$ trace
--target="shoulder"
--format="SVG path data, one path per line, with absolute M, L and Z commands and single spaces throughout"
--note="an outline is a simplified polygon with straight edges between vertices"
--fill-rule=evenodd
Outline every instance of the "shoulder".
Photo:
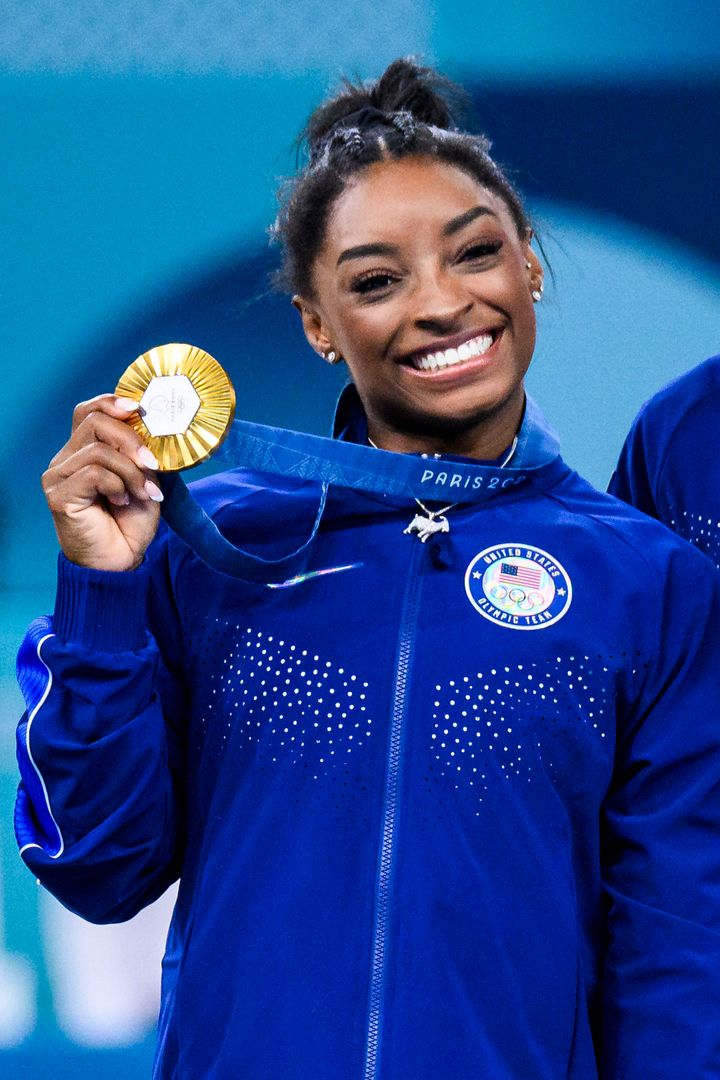
M 688 498 L 693 502 L 706 503 L 708 477 L 716 488 L 720 480 L 714 448 L 720 413 L 720 355 L 711 358 L 670 382 L 645 403 L 634 420 L 624 444 L 609 487 L 613 492 L 650 514 L 670 522 L 675 518 L 670 506 L 686 505 Z
M 716 355 L 673 380 L 662 388 L 645 403 L 639 412 L 635 422 L 646 427 L 651 426 L 661 432 L 665 431 L 669 435 L 691 417 L 695 421 L 698 414 L 706 408 L 715 409 L 720 397 L 720 355 Z
M 562 505 L 566 514 L 574 515 L 574 523 L 578 533 L 578 541 L 582 543 L 582 536 L 593 535 L 596 542 L 613 549 L 626 566 L 631 562 L 637 565 L 651 566 L 654 575 L 662 574 L 665 568 L 679 566 L 685 570 L 716 575 L 716 569 L 708 557 L 661 522 L 611 494 L 599 491 L 576 474 L 571 474 L 567 481 L 551 491 L 548 495 Z

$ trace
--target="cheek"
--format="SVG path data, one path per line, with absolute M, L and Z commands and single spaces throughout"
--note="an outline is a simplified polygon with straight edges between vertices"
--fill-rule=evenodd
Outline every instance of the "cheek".
M 534 339 L 536 327 L 535 307 L 528 283 L 524 280 L 514 283 L 512 290 L 512 307 L 513 319 L 518 335 L 524 338 Z
M 341 346 L 346 359 L 356 357 L 360 358 L 382 354 L 392 336 L 389 314 L 385 304 L 376 308 L 362 308 L 344 312 L 338 334 L 342 338 Z
M 536 324 L 535 315 L 535 305 L 532 299 L 531 293 L 527 287 L 523 287 L 518 293 L 516 304 L 517 320 L 525 329 L 532 328 L 533 332 Z
M 523 305 L 522 313 L 518 315 L 516 322 L 516 346 L 519 360 L 526 369 L 529 364 L 534 350 L 536 337 L 536 323 L 534 306 L 531 300 Z

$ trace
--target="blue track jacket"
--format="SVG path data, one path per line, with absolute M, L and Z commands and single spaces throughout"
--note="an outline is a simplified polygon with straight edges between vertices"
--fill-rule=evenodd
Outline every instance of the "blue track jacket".
M 631 427 L 610 485 L 612 493 L 660 520 L 706 553 L 720 569 L 720 460 L 718 449 L 720 430 L 720 355 L 712 358 L 671 382 L 644 405 Z
M 20 651 L 19 674 L 28 709 L 17 734 L 21 773 L 15 831 L 29 869 L 67 906 L 94 921 L 126 920 L 181 877 L 166 953 L 156 1077 L 165 1080 L 703 1080 L 720 1077 L 720 597 L 710 560 L 656 522 L 589 486 L 551 452 L 540 489 L 513 488 L 488 502 L 448 510 L 450 532 L 426 544 L 403 532 L 418 509 L 403 499 L 332 490 L 307 573 L 280 586 L 248 584 L 208 570 L 168 531 L 155 540 L 143 565 L 131 573 L 92 572 L 60 559 L 56 614 L 33 624 Z M 237 471 L 199 482 L 194 492 L 228 538 L 268 558 L 297 548 L 315 515 L 319 490 L 311 482 L 262 478 Z M 361 416 L 344 435 L 360 439 Z

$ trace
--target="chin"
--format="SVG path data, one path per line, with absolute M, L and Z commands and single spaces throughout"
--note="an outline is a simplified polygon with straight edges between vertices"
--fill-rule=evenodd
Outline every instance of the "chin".
M 441 408 L 429 408 L 424 412 L 428 423 L 444 424 L 450 427 L 470 427 L 491 420 L 506 410 L 510 410 L 524 400 L 524 389 L 521 387 L 509 393 L 485 394 L 478 396 L 468 392 L 456 395 L 456 400 Z

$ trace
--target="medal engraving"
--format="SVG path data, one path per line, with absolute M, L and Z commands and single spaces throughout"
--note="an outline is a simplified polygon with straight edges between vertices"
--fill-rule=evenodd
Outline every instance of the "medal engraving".
M 169 375 L 153 378 L 141 399 L 139 411 L 145 425 L 152 436 L 180 435 L 187 431 L 201 404 L 200 399 L 186 375 Z

